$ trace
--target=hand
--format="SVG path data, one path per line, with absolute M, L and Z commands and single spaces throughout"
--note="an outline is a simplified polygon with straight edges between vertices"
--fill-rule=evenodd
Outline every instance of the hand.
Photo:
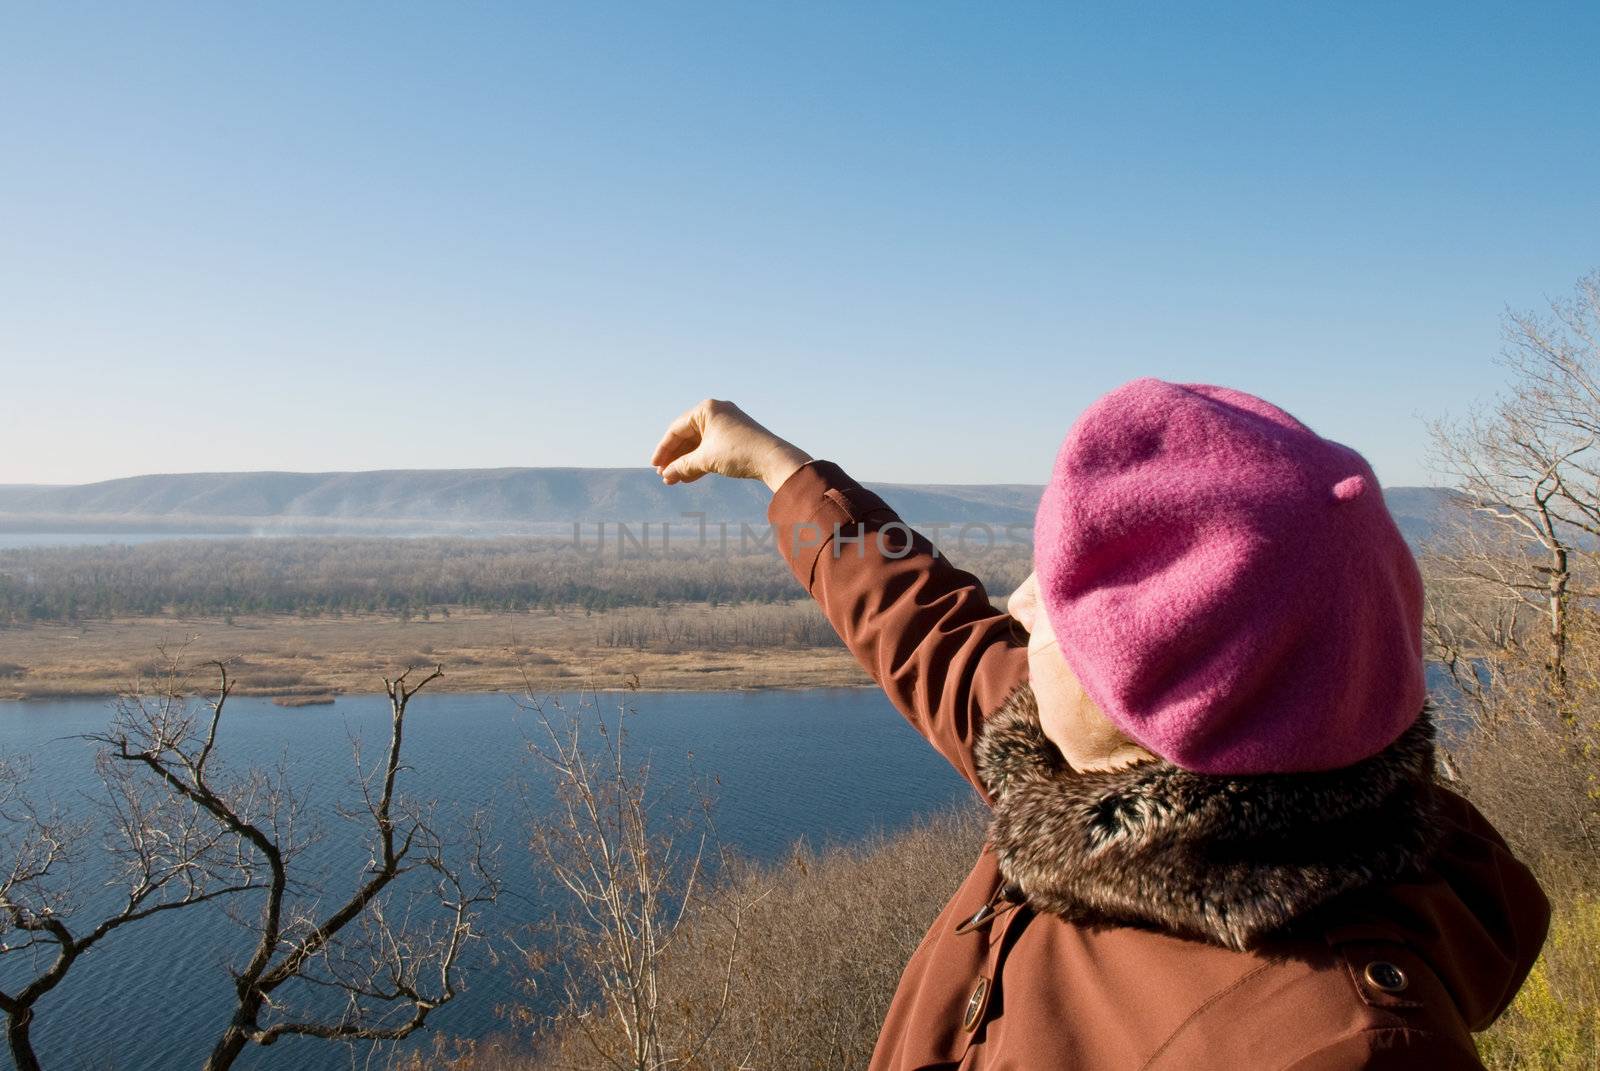
M 708 472 L 736 478 L 760 478 L 773 492 L 795 471 L 812 458 L 754 421 L 731 402 L 707 398 L 675 419 L 652 454 L 651 463 L 667 485 L 692 482 Z

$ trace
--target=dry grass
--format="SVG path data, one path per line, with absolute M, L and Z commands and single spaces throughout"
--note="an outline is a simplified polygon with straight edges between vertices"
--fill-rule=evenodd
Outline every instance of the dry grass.
M 720 893 L 727 902 L 756 902 L 746 913 L 744 936 L 736 963 L 736 999 L 702 1062 L 703 1068 L 780 1067 L 826 1071 L 865 1066 L 905 965 L 942 908 L 970 870 L 982 841 L 986 812 L 975 806 L 928 819 L 897 835 L 819 851 L 800 847 L 781 866 L 748 869 Z M 705 993 L 718 966 L 715 950 L 726 946 L 725 917 L 714 898 L 668 968 L 674 992 Z M 684 999 L 678 1013 L 691 1020 L 702 1011 L 696 999 Z
M 731 1002 L 711 1043 L 685 1070 L 775 1068 L 838 1071 L 866 1066 L 902 969 L 942 907 L 967 874 L 981 842 L 985 814 L 976 806 L 929 818 L 899 834 L 821 850 L 798 844 L 787 860 L 768 866 L 734 866 L 713 894 L 698 904 L 670 951 L 662 987 L 672 995 L 668 1030 L 702 1022 L 715 1010 L 729 938 L 729 904 L 742 905 L 742 931 L 735 960 Z M 401 1071 L 597 1071 L 608 1066 L 577 1024 L 588 1008 L 569 1006 L 533 1043 L 505 1038 L 437 1039 L 433 1051 L 400 1064 Z
M 1555 907 L 1551 930 L 1540 958 L 1509 1011 L 1478 1039 L 1481 1056 L 1490 1071 L 1557 1071 L 1600 1068 L 1600 880 L 1600 860 L 1593 847 L 1594 830 L 1600 827 L 1600 796 L 1594 789 L 1594 767 L 1585 748 L 1572 742 L 1570 726 L 1523 718 L 1508 718 L 1491 731 L 1483 732 L 1461 756 L 1466 789 L 1521 857 L 1533 867 Z
M 570 609 L 535 613 L 479 613 L 463 611 L 406 620 L 387 614 L 313 618 L 268 615 L 223 619 L 172 615 L 0 630 L 0 699 L 117 694 L 159 664 L 158 648 L 187 645 L 188 660 L 234 658 L 240 695 L 300 696 L 371 692 L 383 671 L 410 665 L 444 664 L 441 691 L 521 691 L 525 675 L 535 691 L 570 691 L 588 682 L 605 688 L 633 673 L 644 689 L 673 690 L 862 685 L 870 681 L 848 653 L 836 643 L 808 646 L 791 641 L 820 617 L 808 601 L 755 608 L 695 604 L 651 612 L 669 625 L 655 632 L 637 629 L 637 612 Z M 755 646 L 763 633 L 752 624 L 754 612 L 775 632 L 773 646 Z M 613 624 L 631 639 L 628 647 L 613 646 Z M 715 649 L 697 649 L 685 639 L 716 644 Z
M 1593 761 L 1600 752 L 1600 615 L 1588 604 L 1569 607 L 1562 688 L 1553 684 L 1545 618 L 1518 604 L 1509 608 L 1485 585 L 1434 585 L 1433 634 L 1458 641 L 1466 684 L 1465 704 L 1474 726 L 1451 750 L 1461 778 L 1459 786 L 1487 816 L 1521 859 L 1533 868 L 1554 906 L 1551 931 L 1541 956 L 1508 1012 L 1476 1040 L 1489 1071 L 1560 1071 L 1600 1067 L 1600 767 Z
M 1600 899 L 1583 893 L 1558 905 L 1544 952 L 1508 1012 L 1479 1039 L 1479 1052 L 1489 1071 L 1559 1071 L 1600 1068 Z

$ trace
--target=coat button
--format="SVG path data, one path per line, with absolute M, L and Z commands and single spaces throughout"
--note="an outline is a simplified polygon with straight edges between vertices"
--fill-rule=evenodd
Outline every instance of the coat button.
M 975 1030 L 981 1019 L 986 1006 L 990 990 L 990 979 L 980 977 L 971 995 L 964 1011 L 962 1023 L 963 1028 L 968 1031 Z
M 1366 981 L 1377 989 L 1387 993 L 1397 993 L 1406 989 L 1410 982 L 1403 970 L 1391 962 L 1385 961 L 1372 961 L 1365 967 L 1364 974 Z

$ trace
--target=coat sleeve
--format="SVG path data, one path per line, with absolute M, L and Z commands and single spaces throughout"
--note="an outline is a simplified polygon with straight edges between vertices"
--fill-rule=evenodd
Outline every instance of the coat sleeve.
M 903 716 L 973 784 L 986 802 L 992 802 L 976 773 L 972 745 L 985 712 L 992 710 L 1027 677 L 1025 636 L 1009 615 L 994 608 L 979 578 L 945 560 L 928 539 L 905 524 L 879 496 L 858 484 L 832 461 L 814 460 L 799 468 L 775 493 L 767 512 L 776 545 L 801 585 L 819 604 L 829 623 Z

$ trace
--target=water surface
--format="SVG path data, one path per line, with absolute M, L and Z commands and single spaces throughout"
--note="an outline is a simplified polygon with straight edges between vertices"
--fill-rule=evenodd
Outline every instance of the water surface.
M 715 795 L 717 827 L 724 842 L 750 855 L 772 860 L 803 836 L 815 842 L 854 839 L 973 797 L 970 789 L 874 689 L 815 689 L 782 691 L 632 694 L 631 753 L 652 760 L 652 776 L 669 808 L 689 805 L 691 778 L 703 777 Z M 38 1006 L 34 1039 L 44 1067 L 141 1071 L 198 1067 L 228 1013 L 228 963 L 241 957 L 246 940 L 221 912 L 207 907 L 187 909 L 123 930 L 78 963 L 66 981 Z M 543 729 L 507 695 L 424 694 L 414 700 L 407 724 L 405 789 L 415 796 L 438 796 L 447 814 L 488 807 L 505 854 L 506 891 L 487 922 L 491 932 L 507 934 L 545 915 L 547 904 L 523 845 L 529 815 L 548 802 L 548 788 L 524 746 Z M 388 732 L 387 701 L 376 696 L 341 698 L 335 706 L 282 709 L 263 699 L 234 698 L 228 706 L 218 753 L 233 767 L 282 762 L 328 836 L 303 859 L 308 876 L 325 886 L 330 900 L 347 892 L 364 857 L 333 805 L 353 798 L 350 740 L 363 740 L 366 759 L 376 762 Z M 0 753 L 32 756 L 31 794 L 82 810 L 100 791 L 93 769 L 94 746 L 76 736 L 105 728 L 112 710 L 106 700 L 0 702 Z M 478 1035 L 502 1029 L 493 1007 L 517 993 L 515 975 L 498 969 L 475 976 L 468 992 L 429 1021 L 436 1030 L 455 1035 Z M 268 1049 L 252 1048 L 237 1067 L 319 1070 L 351 1067 L 350 1052 L 325 1042 L 290 1039 Z M 16 967 L 0 965 L 0 980 L 11 981 Z

